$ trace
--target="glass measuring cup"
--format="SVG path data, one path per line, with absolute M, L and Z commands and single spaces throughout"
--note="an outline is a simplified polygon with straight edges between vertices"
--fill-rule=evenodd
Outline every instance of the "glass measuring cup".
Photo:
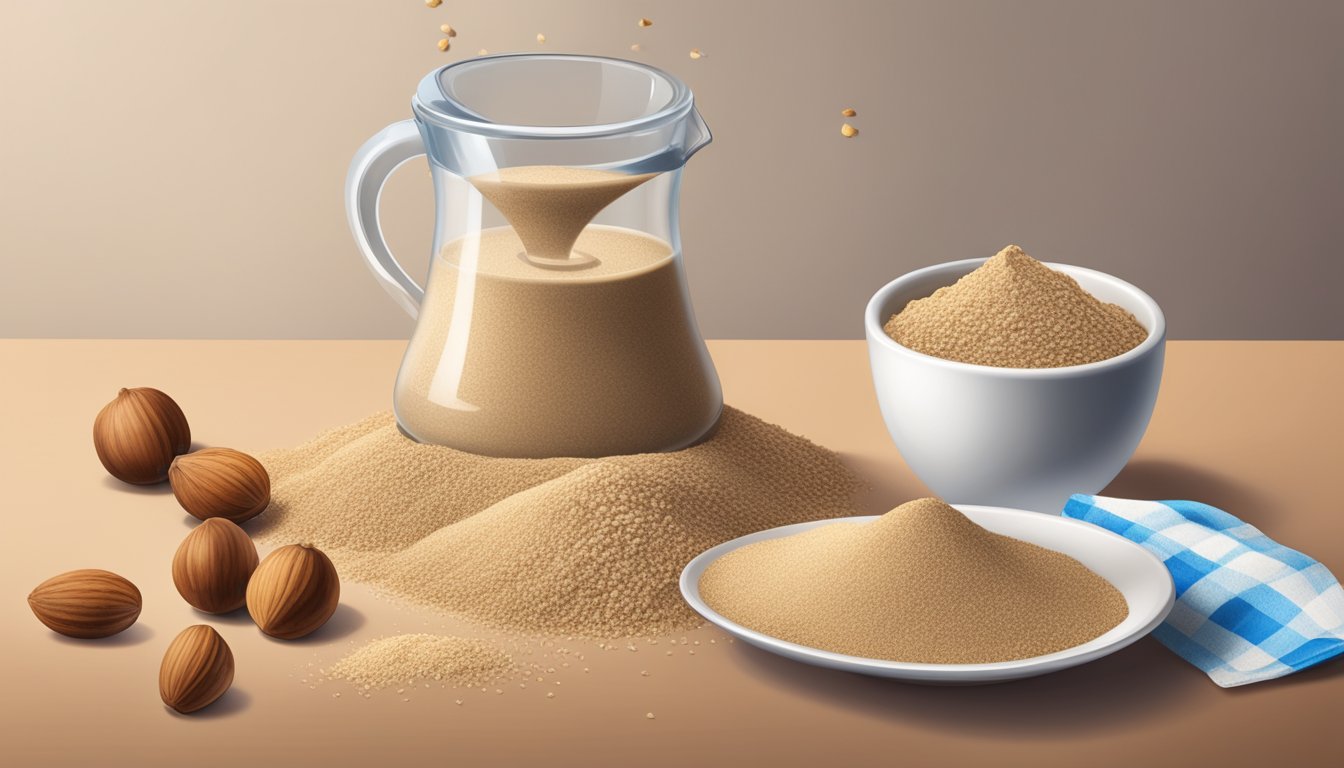
M 393 402 L 400 428 L 411 438 L 487 455 L 520 457 L 595 456 L 674 450 L 698 441 L 714 426 L 723 406 L 720 384 L 695 321 L 684 275 L 677 215 L 682 165 L 711 138 L 687 87 L 669 74 L 638 63 L 591 56 L 522 54 L 473 58 L 440 68 L 423 78 L 412 101 L 414 119 L 392 124 L 364 144 L 352 162 L 346 185 L 347 212 L 357 242 L 375 276 L 417 323 L 397 377 Z M 427 154 L 434 182 L 436 214 L 430 270 L 423 290 L 389 252 L 378 224 L 378 199 L 383 183 L 397 166 L 422 154 Z

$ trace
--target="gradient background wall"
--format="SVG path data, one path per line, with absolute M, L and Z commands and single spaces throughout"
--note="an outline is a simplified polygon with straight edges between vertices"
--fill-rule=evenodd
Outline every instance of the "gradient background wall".
M 389 122 L 408 117 L 412 87 L 431 68 L 484 48 L 630 55 L 630 43 L 644 44 L 639 59 L 669 69 L 691 84 L 717 140 L 688 166 L 683 203 L 686 260 L 702 328 L 709 337 L 843 338 L 860 336 L 863 302 L 883 282 L 920 265 L 993 253 L 1013 241 L 1038 257 L 1100 268 L 1136 283 L 1159 299 L 1177 338 L 1344 338 L 1344 258 L 1344 2 L 1191 0 L 1115 3 L 1054 1 L 785 2 L 702 0 L 450 0 L 431 11 L 419 0 L 236 0 L 229 2 L 3 0 L 0 30 L 0 337 L 380 338 L 405 336 L 411 324 L 367 274 L 346 228 L 341 190 L 349 158 L 363 140 Z M 393 247 L 414 270 L 426 265 L 432 207 L 427 174 L 419 167 L 401 170 L 385 195 L 384 216 Z M 841 140 L 839 109 L 857 107 L 858 139 Z M 461 29 L 450 55 L 434 49 L 444 21 Z M 640 15 L 656 20 L 651 30 L 636 29 Z

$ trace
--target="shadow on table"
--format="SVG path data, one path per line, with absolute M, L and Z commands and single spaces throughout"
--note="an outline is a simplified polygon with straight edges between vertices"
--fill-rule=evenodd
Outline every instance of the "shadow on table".
M 331 617 L 320 627 L 308 635 L 290 640 L 284 640 L 267 636 L 268 639 L 276 643 L 291 645 L 322 644 L 345 638 L 359 630 L 367 621 L 365 614 L 345 603 L 340 603 Z
M 254 539 L 268 530 L 271 524 L 271 518 L 267 518 L 267 512 L 271 512 L 271 506 L 258 516 L 239 524 L 240 528 Z M 197 527 L 204 521 L 189 514 L 183 514 L 182 519 L 183 527 L 189 531 Z
M 1092 730 L 1122 730 L 1132 724 L 1161 717 L 1189 707 L 1189 700 L 1214 684 L 1201 673 L 1149 638 L 1128 648 L 1090 664 L 1039 677 L 998 684 L 975 686 L 926 686 L 852 674 L 797 663 L 740 642 L 734 644 L 745 671 L 786 689 L 797 690 L 816 700 L 883 720 L 897 720 L 953 732 L 1030 737 L 1069 736 Z
M 110 475 L 102 477 L 102 485 L 106 488 L 116 492 L 134 495 L 156 496 L 171 495 L 173 490 L 167 481 L 149 485 L 137 485 L 124 482 Z
M 172 717 L 188 721 L 195 720 L 205 721 L 229 718 L 246 710 L 252 702 L 252 695 L 240 687 L 232 686 L 219 699 L 204 708 L 188 714 L 179 713 L 165 705 L 164 710 Z
M 62 644 L 76 646 L 83 648 L 115 648 L 139 645 L 155 637 L 155 632 L 145 624 L 137 622 L 123 631 L 111 636 L 103 638 L 74 638 L 62 635 L 53 631 L 50 635 L 53 641 Z
M 247 608 L 243 606 L 230 612 L 221 614 L 213 614 L 193 608 L 193 613 L 198 619 L 200 623 L 214 623 L 235 626 L 249 626 L 254 624 Z
M 1125 468 L 1099 495 L 1114 497 L 1151 500 L 1191 500 L 1215 506 L 1257 526 L 1273 516 L 1274 511 L 1272 503 L 1264 494 L 1239 480 L 1193 464 L 1164 459 L 1138 459 L 1129 463 Z

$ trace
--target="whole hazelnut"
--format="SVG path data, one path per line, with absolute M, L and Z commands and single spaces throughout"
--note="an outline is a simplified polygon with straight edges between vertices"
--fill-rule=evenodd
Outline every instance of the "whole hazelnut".
M 263 465 L 249 454 L 226 448 L 206 448 L 177 458 L 172 461 L 168 474 L 174 495 L 182 507 L 193 516 L 203 520 L 222 516 L 235 523 L 242 523 L 260 514 L 270 502 L 270 478 Z
M 184 599 L 196 609 L 213 614 L 228 613 L 244 605 L 248 580 L 258 564 L 259 558 L 255 546 L 247 534 L 235 524 L 224 518 L 210 518 L 190 532 L 177 549 L 172 562 L 172 575 L 175 586 Z
M 339 603 L 340 588 L 338 575 L 331 560 L 317 548 L 306 545 L 287 545 L 272 551 L 258 566 L 248 584 L 246 592 L 247 607 L 253 620 L 264 634 L 287 640 L 300 638 L 318 629 L 333 615 Z
M 235 673 L 234 659 L 229 647 L 216 630 L 206 625 L 194 625 L 183 630 L 169 645 L 162 660 L 159 677 L 159 688 L 162 701 L 178 713 L 187 714 L 202 709 L 220 698 L 231 686 Z
M 100 569 L 81 569 L 60 574 L 45 581 L 36 587 L 28 597 L 29 606 L 38 619 L 50 629 L 68 637 L 87 639 L 107 637 L 119 633 L 135 623 L 142 609 L 142 595 L 136 586 L 120 575 Z
M 93 441 L 98 458 L 111 475 L 127 483 L 145 485 L 161 482 L 166 478 L 173 458 L 190 450 L 190 428 L 182 411 L 173 399 L 155 388 L 122 388 L 115 399 L 103 407 L 97 415 L 93 427 Z

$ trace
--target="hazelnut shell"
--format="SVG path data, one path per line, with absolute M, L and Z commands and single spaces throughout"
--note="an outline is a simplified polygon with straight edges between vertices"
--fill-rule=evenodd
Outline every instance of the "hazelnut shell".
M 134 624 L 141 612 L 142 600 L 141 593 L 130 581 L 112 572 L 96 569 L 82 569 L 59 574 L 39 584 L 28 597 L 29 606 L 38 619 L 51 630 L 70 637 L 84 639 L 103 638 L 119 633 Z
M 306 636 L 321 627 L 334 613 L 339 603 L 340 588 L 338 575 L 332 561 L 317 548 L 306 545 L 287 545 L 274 550 L 258 566 L 247 585 L 246 602 L 250 615 L 262 632 L 273 637 L 289 640 Z
M 270 478 L 263 465 L 249 454 L 227 448 L 206 448 L 176 458 L 172 462 L 168 475 L 174 495 L 180 504 L 189 514 L 202 520 L 218 517 L 223 517 L 235 523 L 242 523 L 260 514 L 270 502 Z
M 190 429 L 184 414 L 173 399 L 157 389 L 142 387 L 120 390 L 116 398 L 100 409 L 93 426 L 93 441 L 99 460 L 110 474 L 123 482 L 142 485 L 159 483 L 166 479 L 173 458 L 190 450 Z
M 202 709 L 220 698 L 230 688 L 234 675 L 234 660 L 230 649 L 221 636 L 212 627 L 205 625 L 193 625 L 182 631 L 170 644 L 162 660 L 159 677 L 160 695 L 165 704 L 180 713 L 186 714 Z
M 177 549 L 172 562 L 172 577 L 177 590 L 186 601 L 196 609 L 213 614 L 229 613 L 245 605 L 246 586 L 259 561 L 255 546 L 247 534 L 235 524 L 224 518 L 212 518 L 203 522 L 188 534 Z

